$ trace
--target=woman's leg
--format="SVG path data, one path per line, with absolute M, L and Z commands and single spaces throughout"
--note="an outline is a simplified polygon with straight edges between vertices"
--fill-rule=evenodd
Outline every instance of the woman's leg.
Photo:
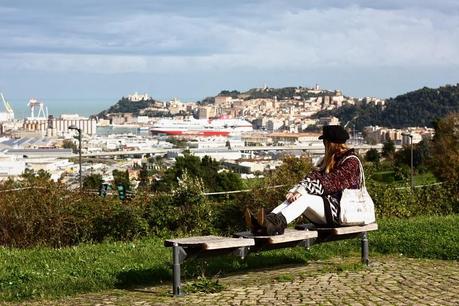
M 276 214 L 282 211 L 282 209 L 286 208 L 289 204 L 289 202 L 287 201 L 285 201 L 279 205 L 272 210 L 271 212 Z
M 285 201 L 275 208 L 271 213 L 282 213 L 288 224 L 303 214 L 311 221 L 315 223 L 321 224 L 325 224 L 326 220 L 323 201 L 322 197 L 314 195 L 307 194 L 302 196 L 297 200 L 289 204 L 287 201 Z

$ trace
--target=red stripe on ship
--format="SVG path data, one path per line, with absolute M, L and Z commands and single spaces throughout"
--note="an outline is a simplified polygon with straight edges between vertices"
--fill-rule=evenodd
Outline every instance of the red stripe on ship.
M 159 130 L 155 129 L 150 131 L 154 134 L 179 135 L 187 135 L 206 136 L 227 136 L 231 133 L 228 131 L 190 131 L 170 130 Z

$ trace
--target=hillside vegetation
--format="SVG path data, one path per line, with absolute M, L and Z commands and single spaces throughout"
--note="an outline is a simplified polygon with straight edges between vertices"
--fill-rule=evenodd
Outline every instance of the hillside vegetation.
M 333 115 L 339 118 L 341 122 L 346 122 L 355 118 L 356 129 L 361 129 L 365 126 L 376 125 L 394 128 L 400 128 L 412 126 L 422 126 L 433 127 L 436 121 L 450 113 L 459 112 L 459 83 L 453 86 L 449 85 L 433 89 L 425 87 L 387 100 L 385 106 L 364 105 L 346 106 L 330 111 L 319 112 L 317 116 Z
M 96 116 L 103 117 L 108 114 L 113 113 L 130 113 L 134 115 L 134 116 L 138 116 L 143 110 L 153 106 L 156 102 L 160 102 L 159 101 L 152 99 L 133 102 L 128 99 L 129 98 L 122 97 L 118 102 L 106 110 L 101 112 Z

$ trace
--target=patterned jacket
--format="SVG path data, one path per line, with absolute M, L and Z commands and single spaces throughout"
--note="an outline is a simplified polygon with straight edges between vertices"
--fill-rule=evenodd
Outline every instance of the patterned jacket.
M 336 163 L 334 168 L 331 172 L 327 173 L 323 171 L 313 171 L 303 179 L 300 183 L 290 190 L 290 192 L 297 192 L 303 195 L 308 194 L 323 196 L 327 223 L 331 225 L 338 225 L 339 207 L 339 203 L 343 189 L 356 189 L 360 188 L 360 168 L 358 158 L 349 158 L 345 160 L 344 159 L 349 156 L 356 156 L 353 149 L 349 149 L 339 156 L 336 157 Z

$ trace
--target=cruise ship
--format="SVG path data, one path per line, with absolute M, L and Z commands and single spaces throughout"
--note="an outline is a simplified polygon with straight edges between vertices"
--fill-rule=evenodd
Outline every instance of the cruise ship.
M 150 128 L 151 134 L 179 135 L 202 136 L 227 136 L 240 134 L 242 132 L 248 132 L 253 131 L 252 124 L 246 120 L 240 119 L 216 119 L 212 120 L 202 119 L 175 120 L 171 119 L 161 119 Z

